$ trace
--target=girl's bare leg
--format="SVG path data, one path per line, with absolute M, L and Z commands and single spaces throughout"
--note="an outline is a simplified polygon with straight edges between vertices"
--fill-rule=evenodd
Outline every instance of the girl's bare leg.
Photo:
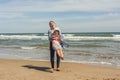
M 58 50 L 56 51 L 59 57 L 63 60 L 64 58 L 62 51 L 63 50 Z

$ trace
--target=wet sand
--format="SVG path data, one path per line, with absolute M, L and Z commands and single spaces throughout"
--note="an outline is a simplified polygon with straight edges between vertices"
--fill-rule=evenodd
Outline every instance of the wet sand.
M 38 61 L 22 60 L 12 60 L 0 59 L 0 80 L 120 80 L 120 69 L 118 69 L 107 67 L 103 67 L 91 65 L 73 63 L 63 62 L 61 64 L 61 71 L 56 71 L 56 68 L 52 74 L 50 71 L 50 62 L 46 61 Z

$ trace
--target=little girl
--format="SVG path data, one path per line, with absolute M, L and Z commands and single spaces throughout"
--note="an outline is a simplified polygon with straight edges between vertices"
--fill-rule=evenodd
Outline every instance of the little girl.
M 52 43 L 53 47 L 53 48 L 56 52 L 59 57 L 63 60 L 64 58 L 61 45 L 60 44 L 61 39 L 60 35 L 59 30 L 55 30 L 53 33 Z

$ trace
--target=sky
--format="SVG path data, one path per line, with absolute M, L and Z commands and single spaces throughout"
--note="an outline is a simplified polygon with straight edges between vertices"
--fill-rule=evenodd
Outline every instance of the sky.
M 58 28 L 59 27 L 60 28 L 62 32 L 120 32 L 120 0 L 0 0 L 0 33 L 40 33 L 47 32 L 49 28 L 49 21 L 55 21 Z

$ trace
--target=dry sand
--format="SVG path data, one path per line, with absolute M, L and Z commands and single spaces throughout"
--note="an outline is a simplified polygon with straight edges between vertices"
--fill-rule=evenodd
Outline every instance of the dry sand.
M 60 72 L 56 71 L 53 72 L 55 73 L 50 73 L 49 68 L 50 70 L 50 62 L 44 61 L 38 61 L 22 60 L 8 60 L 0 59 L 0 80 L 120 80 L 120 69 L 111 68 L 105 67 L 96 66 L 83 64 L 71 63 L 62 62 L 61 65 L 61 70 Z

